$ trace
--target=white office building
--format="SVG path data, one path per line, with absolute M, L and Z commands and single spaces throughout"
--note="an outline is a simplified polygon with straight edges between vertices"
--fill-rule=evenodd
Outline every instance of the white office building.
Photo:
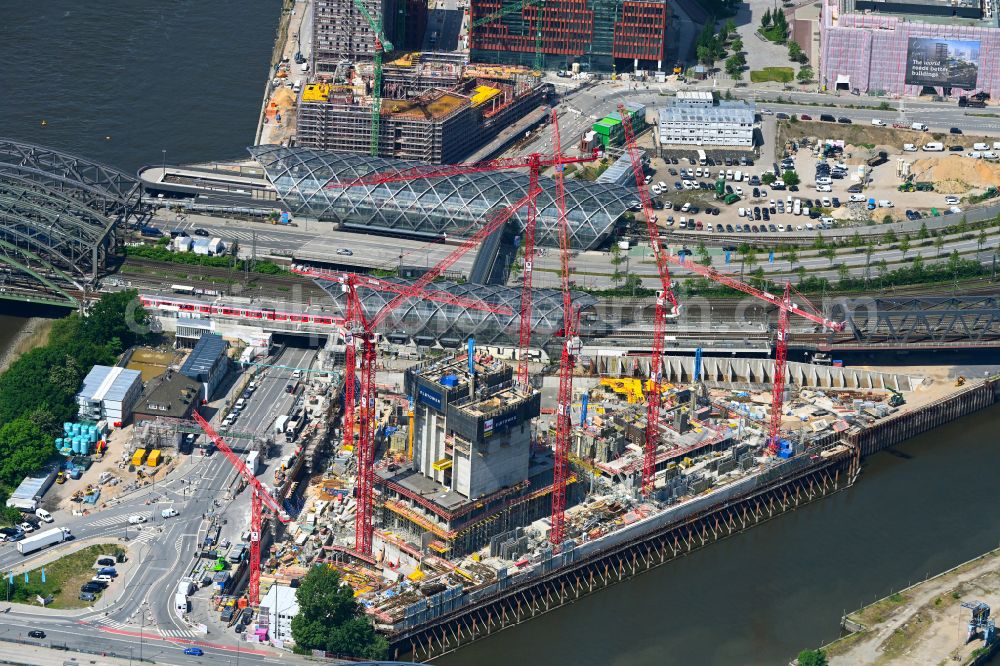
M 137 370 L 97 365 L 85 377 L 81 390 L 77 395 L 80 419 L 95 421 L 106 419 L 111 422 L 123 422 L 128 420 L 142 393 L 141 372 Z
M 742 100 L 722 100 L 715 102 L 710 91 L 691 92 L 682 91 L 664 107 L 659 110 L 658 138 L 661 146 L 689 145 L 751 148 L 754 144 L 755 105 Z
M 296 596 L 296 589 L 285 585 L 273 584 L 260 602 L 260 619 L 266 618 L 269 641 L 278 648 L 293 643 L 291 628 L 292 619 L 298 614 L 299 608 Z

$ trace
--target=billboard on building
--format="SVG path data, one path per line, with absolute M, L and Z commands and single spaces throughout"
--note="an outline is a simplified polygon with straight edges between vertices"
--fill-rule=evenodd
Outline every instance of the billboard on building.
M 905 82 L 908 85 L 955 87 L 965 89 L 976 89 L 979 70 L 980 42 L 973 40 L 959 40 L 924 37 L 911 37 L 908 41 L 908 46 Z

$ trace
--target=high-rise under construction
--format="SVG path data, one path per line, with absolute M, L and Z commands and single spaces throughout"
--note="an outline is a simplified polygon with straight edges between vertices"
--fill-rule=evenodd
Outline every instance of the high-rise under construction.
M 320 72 L 333 72 L 341 61 L 372 60 L 375 52 L 375 38 L 370 26 L 363 16 L 355 0 L 316 0 L 313 12 L 313 52 L 315 71 Z M 387 39 L 400 51 L 419 49 L 426 24 L 427 6 L 425 0 L 361 0 L 370 15 L 382 23 L 383 31 Z
M 586 70 L 605 71 L 636 69 L 662 69 L 666 53 L 666 33 L 668 22 L 668 6 L 665 0 L 531 0 L 511 6 L 500 0 L 471 0 L 470 8 L 472 28 L 470 38 L 471 59 L 475 62 L 492 62 L 530 66 L 539 65 L 548 69 L 571 69 L 575 64 Z

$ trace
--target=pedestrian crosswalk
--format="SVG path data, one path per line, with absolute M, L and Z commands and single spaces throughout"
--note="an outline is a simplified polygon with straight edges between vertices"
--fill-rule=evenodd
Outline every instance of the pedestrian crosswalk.
M 135 632 L 142 631 L 149 636 L 158 635 L 166 639 L 175 638 L 192 638 L 196 636 L 196 632 L 188 629 L 160 629 L 147 625 L 137 624 L 124 622 L 108 617 L 101 617 L 94 620 L 94 623 L 108 628 L 121 631 Z
M 128 525 L 128 518 L 133 515 L 139 515 L 148 520 L 153 516 L 151 511 L 142 511 L 129 514 L 120 514 L 94 520 L 87 524 L 88 527 L 104 527 L 116 525 Z

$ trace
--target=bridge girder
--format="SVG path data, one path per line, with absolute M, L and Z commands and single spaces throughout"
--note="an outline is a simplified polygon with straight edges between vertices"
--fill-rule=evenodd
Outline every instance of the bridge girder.
M 129 221 L 142 213 L 137 180 L 110 167 L 59 151 L 20 142 L 0 139 L 0 264 L 2 268 L 0 298 L 52 302 L 74 306 L 77 302 L 72 292 L 86 291 L 104 273 Z

